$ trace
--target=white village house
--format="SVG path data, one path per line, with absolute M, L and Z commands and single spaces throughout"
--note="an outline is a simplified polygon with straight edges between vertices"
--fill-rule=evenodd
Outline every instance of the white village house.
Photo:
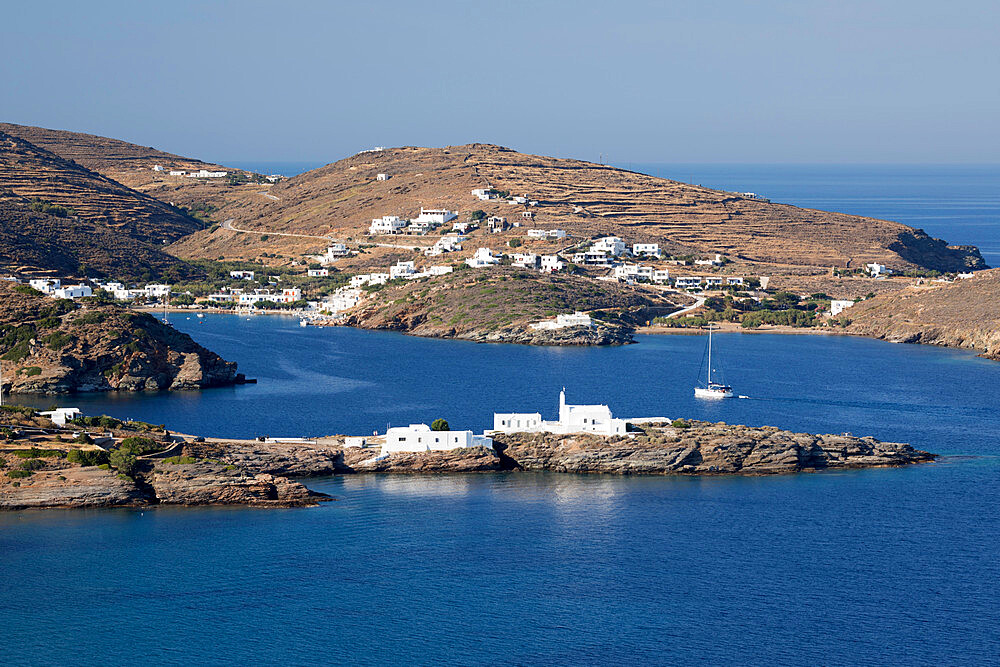
M 500 263 L 500 259 L 495 256 L 489 248 L 481 248 L 476 251 L 472 257 L 466 259 L 466 264 L 473 268 L 481 268 L 495 265 Z
M 405 228 L 407 223 L 398 216 L 389 215 L 373 219 L 369 229 L 369 235 L 390 234 L 399 234 Z
M 475 435 L 471 430 L 455 431 L 435 431 L 425 424 L 410 424 L 409 426 L 388 428 L 381 451 L 383 455 L 395 452 L 414 452 L 439 451 L 480 446 L 490 448 L 494 445 L 491 437 Z
M 529 328 L 537 330 L 551 330 L 564 328 L 581 326 L 586 327 L 593 327 L 593 321 L 589 314 L 577 311 L 572 314 L 560 314 L 556 316 L 555 320 L 548 320 L 530 324 Z
M 610 408 L 606 405 L 570 405 L 566 403 L 564 388 L 559 394 L 559 417 L 557 421 L 544 421 L 539 413 L 495 413 L 493 431 L 504 433 L 531 432 L 546 432 L 558 434 L 583 433 L 593 433 L 601 435 L 624 435 L 628 429 L 625 420 L 613 418 Z

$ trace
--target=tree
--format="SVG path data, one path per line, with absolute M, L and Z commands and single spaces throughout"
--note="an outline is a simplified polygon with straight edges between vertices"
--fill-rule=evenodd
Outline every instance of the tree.
M 448 422 L 442 418 L 438 418 L 433 421 L 430 428 L 434 431 L 450 431 L 450 426 Z
M 475 221 L 484 220 L 487 216 L 484 210 L 476 210 L 470 213 L 470 220 Z

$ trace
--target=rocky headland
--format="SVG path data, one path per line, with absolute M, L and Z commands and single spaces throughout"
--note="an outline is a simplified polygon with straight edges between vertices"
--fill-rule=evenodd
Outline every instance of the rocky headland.
M 235 384 L 243 380 L 235 363 L 227 361 L 193 341 L 190 336 L 162 323 L 153 316 L 91 299 L 73 301 L 52 299 L 23 285 L 0 282 L 0 357 L 4 362 L 3 389 L 5 393 L 59 394 L 81 391 L 133 391 L 194 389 Z
M 850 321 L 847 332 L 883 339 L 892 342 L 928 344 L 976 350 L 989 359 L 1000 360 L 1000 269 L 975 272 L 971 278 L 961 279 L 949 284 L 930 284 L 913 287 L 860 302 L 845 312 Z

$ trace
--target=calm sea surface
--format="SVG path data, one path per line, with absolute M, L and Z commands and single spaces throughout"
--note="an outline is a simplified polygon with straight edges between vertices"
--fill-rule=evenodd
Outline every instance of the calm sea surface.
M 311 509 L 261 511 L 235 508 L 24 512 L 0 515 L 0 616 L 3 620 L 2 664 L 247 663 L 624 663 L 965 664 L 994 662 L 1000 654 L 1000 520 L 1000 365 L 962 352 L 844 337 L 720 334 L 717 348 L 727 379 L 751 399 L 704 404 L 690 397 L 705 341 L 699 336 L 642 336 L 638 345 L 604 349 L 551 349 L 441 341 L 346 329 L 300 328 L 292 318 L 170 315 L 176 326 L 240 365 L 261 384 L 187 394 L 73 398 L 85 410 L 165 422 L 180 430 L 218 435 L 355 433 L 444 416 L 455 426 L 485 428 L 494 409 L 556 411 L 557 389 L 566 384 L 571 401 L 608 403 L 617 414 L 683 416 L 819 431 L 848 432 L 904 441 L 947 455 L 938 463 L 908 468 L 759 478 L 625 478 L 544 474 L 347 477 L 308 481 L 339 500 Z
M 494 410 L 536 410 L 554 418 L 559 387 L 566 386 L 571 402 L 606 402 L 618 416 L 681 416 L 825 432 L 850 432 L 906 442 L 945 455 L 938 463 L 907 468 L 760 478 L 625 478 L 544 474 L 342 477 L 307 482 L 339 499 L 317 508 L 269 511 L 227 508 L 23 512 L 0 514 L 0 664 L 299 664 L 303 663 L 688 664 L 997 664 L 1000 651 L 1000 365 L 964 352 L 828 336 L 719 335 L 717 351 L 727 380 L 750 399 L 704 404 L 691 396 L 705 341 L 697 336 L 640 337 L 638 345 L 604 349 L 551 349 L 441 341 L 343 329 L 300 328 L 294 318 L 169 315 L 172 322 L 261 381 L 258 385 L 176 394 L 74 397 L 68 402 L 90 412 L 149 420 L 186 432 L 233 436 L 359 433 L 444 416 L 456 427 L 486 428 Z M 997 167 L 788 167 L 645 165 L 643 170 L 716 187 L 756 191 L 777 201 L 900 220 L 954 243 L 977 243 L 992 265 L 1000 265 Z

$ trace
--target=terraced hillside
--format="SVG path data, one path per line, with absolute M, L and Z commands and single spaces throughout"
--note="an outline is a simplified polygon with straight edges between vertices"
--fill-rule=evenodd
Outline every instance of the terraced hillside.
M 203 208 L 207 205 L 216 206 L 241 191 L 239 187 L 230 186 L 221 179 L 195 179 L 170 176 L 169 170 L 192 171 L 203 169 L 211 171 L 234 171 L 227 167 L 111 138 L 82 133 L 6 123 L 0 123 L 0 131 L 20 138 L 135 190 L 148 194 L 164 202 L 190 208 Z M 251 192 L 269 187 L 271 184 L 248 184 L 245 189 Z M 153 171 L 154 166 L 163 167 L 164 171 Z
M 21 274 L 48 274 L 60 277 L 110 277 L 131 281 L 146 281 L 155 278 L 189 278 L 197 274 L 188 264 L 154 246 L 121 234 L 100 223 L 34 210 L 24 198 L 0 193 L 0 265 Z
M 149 243 L 160 244 L 178 239 L 203 227 L 202 222 L 181 212 L 159 200 L 126 187 L 115 181 L 17 137 L 0 132 L 0 189 L 26 200 L 35 200 L 69 209 L 72 216 L 88 222 L 99 223 L 119 233 Z
M 279 183 L 263 195 L 235 197 L 214 214 L 219 222 L 231 218 L 243 229 L 359 239 L 373 218 L 385 215 L 415 216 L 421 207 L 457 209 L 463 219 L 476 209 L 518 220 L 524 210 L 535 214 L 528 226 L 566 229 L 574 240 L 615 233 L 629 242 L 656 242 L 672 253 L 723 253 L 738 261 L 782 267 L 857 267 L 872 261 L 898 268 L 923 268 L 949 271 L 986 266 L 975 247 L 953 247 L 899 223 L 777 204 L 583 161 L 529 155 L 493 145 L 472 144 L 445 148 L 400 148 L 362 153 Z M 231 232 L 208 235 L 199 232 L 172 249 L 181 256 L 246 258 L 265 251 L 291 254 L 315 247 L 317 241 L 291 237 L 248 238 Z M 528 208 L 502 201 L 481 202 L 469 194 L 473 188 L 490 187 L 538 201 L 538 206 Z M 522 228 L 489 237 L 500 242 L 524 235 Z M 387 181 L 376 181 L 378 173 L 390 175 Z

